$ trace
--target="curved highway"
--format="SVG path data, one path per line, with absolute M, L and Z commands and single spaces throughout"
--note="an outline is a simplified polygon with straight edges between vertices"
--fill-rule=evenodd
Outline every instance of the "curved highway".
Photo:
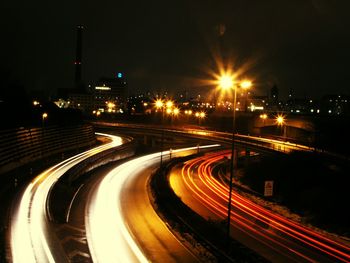
M 172 234 L 164 223 L 155 212 L 149 199 L 147 188 L 147 182 L 153 170 L 159 165 L 160 157 L 160 153 L 155 153 L 131 160 L 116 167 L 103 177 L 91 193 L 85 216 L 86 228 L 86 232 L 89 248 L 94 262 L 198 262 L 197 258 Z M 182 156 L 197 152 L 197 147 L 189 148 L 172 151 L 172 156 Z M 163 161 L 169 158 L 169 151 L 164 151 Z
M 256 204 L 244 197 L 234 190 L 233 192 L 231 220 L 231 236 L 273 262 L 350 262 L 350 249 L 349 245 L 337 240 L 332 239 L 274 213 Z M 182 200 L 186 204 L 203 217 L 218 220 L 225 220 L 227 217 L 227 203 L 229 191 L 229 187 L 213 173 L 213 168 L 221 161 L 224 156 L 230 156 L 228 151 L 210 154 L 188 161 L 182 165 L 172 170 L 170 177 L 170 183 L 175 192 Z
M 111 148 L 121 145 L 122 141 L 120 137 L 102 134 L 111 138 L 111 142 L 94 148 L 74 156 L 50 168 L 39 175 L 30 182 L 25 188 L 19 197 L 13 205 L 13 211 L 11 219 L 10 236 L 10 245 L 12 261 L 18 263 L 22 262 L 26 263 L 37 262 L 69 262 L 62 250 L 61 246 L 52 234 L 53 232 L 47 212 L 47 199 L 51 189 L 57 180 L 70 168 L 89 157 Z

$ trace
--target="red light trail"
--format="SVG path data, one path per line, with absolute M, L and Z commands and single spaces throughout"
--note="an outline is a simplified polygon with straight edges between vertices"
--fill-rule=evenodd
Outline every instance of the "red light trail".
M 293 258 L 298 257 L 304 261 L 314 262 L 319 261 L 320 257 L 328 259 L 331 261 L 350 262 L 350 247 L 345 244 L 341 243 L 300 224 L 290 220 L 267 209 L 257 204 L 237 193 L 237 191 L 233 191 L 232 196 L 232 204 L 233 210 L 231 213 L 231 227 L 234 226 L 255 239 L 263 243 L 272 249 L 287 256 L 292 252 Z M 213 170 L 223 158 L 225 156 L 230 156 L 229 152 L 226 151 L 204 156 L 186 162 L 182 168 L 181 174 L 187 188 L 192 192 L 192 196 L 213 213 L 224 220 L 227 216 L 227 205 L 229 193 L 229 189 L 228 184 L 226 184 L 213 175 Z

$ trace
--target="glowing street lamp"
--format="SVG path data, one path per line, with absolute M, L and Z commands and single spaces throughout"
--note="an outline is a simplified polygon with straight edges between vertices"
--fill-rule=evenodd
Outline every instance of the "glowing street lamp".
M 174 116 L 175 116 L 179 115 L 180 111 L 178 108 L 174 108 L 173 111 Z
M 261 114 L 259 117 L 264 120 L 267 119 L 267 114 Z
M 284 116 L 280 115 L 279 114 L 276 118 L 276 123 L 280 126 L 281 126 L 285 123 L 285 119 Z
M 228 74 L 223 74 L 223 75 L 219 77 L 218 81 L 219 87 L 220 89 L 227 90 L 231 89 L 234 85 L 234 83 L 233 76 L 232 76 Z
M 164 119 L 164 106 L 166 106 L 167 108 L 167 112 L 169 115 L 168 110 L 172 111 L 171 110 L 172 102 L 170 101 L 168 101 L 164 103 L 164 101 L 160 99 L 157 99 L 155 102 L 155 106 L 157 110 L 161 109 L 162 114 L 162 118 L 161 121 L 163 125 Z M 160 162 L 160 169 L 162 166 L 163 160 L 162 156 L 164 139 L 164 130 L 162 126 L 161 137 L 161 145 Z M 168 107 L 169 105 L 171 107 Z
M 199 112 L 197 112 L 195 113 L 195 117 L 198 118 L 198 125 L 202 124 L 201 123 L 201 120 L 205 118 L 206 117 L 206 113 L 203 111 Z
M 284 116 L 282 115 L 277 115 L 276 120 L 277 125 L 281 127 L 283 130 L 283 138 L 285 139 L 287 135 L 286 133 L 287 133 L 286 129 L 287 129 L 286 120 Z
M 252 82 L 249 80 L 244 80 L 240 83 L 240 87 L 244 89 L 248 89 L 252 87 Z
M 115 103 L 111 102 L 108 102 L 107 105 L 108 108 L 115 108 L 116 104 L 115 106 Z
M 263 126 L 265 126 L 265 120 L 266 120 L 268 116 L 265 112 L 264 114 L 260 114 L 259 118 L 260 116 L 260 119 L 264 120 L 263 121 Z
M 219 88 L 226 91 L 233 89 L 234 94 L 233 101 L 233 120 L 232 139 L 231 158 L 230 169 L 229 192 L 228 204 L 227 227 L 227 233 L 228 239 L 230 236 L 230 224 L 231 218 L 230 220 L 232 198 L 232 194 L 234 170 L 235 156 L 234 142 L 234 138 L 236 131 L 236 105 L 237 93 L 237 89 L 240 88 L 247 90 L 252 87 L 252 82 L 248 80 L 244 80 L 240 82 L 235 82 L 234 75 L 228 74 L 230 73 L 226 73 L 221 75 L 218 79 L 217 83 Z
M 42 119 L 43 121 L 48 118 L 48 115 L 45 111 L 42 115 Z
M 172 108 L 174 103 L 170 100 L 166 102 L 166 107 L 168 108 Z
M 162 100 L 160 99 L 159 99 L 155 101 L 155 105 L 156 109 L 162 109 L 164 104 Z

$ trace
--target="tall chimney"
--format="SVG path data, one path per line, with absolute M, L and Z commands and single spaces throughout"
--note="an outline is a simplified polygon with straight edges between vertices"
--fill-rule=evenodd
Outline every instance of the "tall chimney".
M 77 33 L 76 52 L 76 58 L 74 63 L 75 65 L 75 82 L 76 88 L 81 88 L 82 84 L 82 76 L 81 78 L 82 72 L 82 41 L 83 25 L 78 25 L 77 28 Z

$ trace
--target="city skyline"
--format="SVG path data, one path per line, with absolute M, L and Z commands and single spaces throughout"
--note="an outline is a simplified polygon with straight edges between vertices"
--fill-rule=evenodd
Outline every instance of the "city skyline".
M 301 3 L 282 3 L 278 0 L 267 3 L 245 3 L 241 1 L 202 2 L 192 1 L 179 1 L 171 6 L 159 1 L 148 3 L 138 3 L 136 9 L 132 3 L 106 2 L 95 6 L 89 3 L 63 3 L 58 6 L 50 6 L 42 2 L 30 3 L 3 3 L 5 14 L 1 19 L 5 29 L 4 34 L 6 41 L 1 44 L 2 61 L 1 65 L 4 83 L 18 82 L 29 90 L 43 90 L 50 94 L 59 88 L 70 88 L 74 86 L 74 66 L 76 43 L 76 27 L 80 24 L 84 25 L 83 42 L 82 77 L 86 84 L 93 84 L 101 77 L 111 77 L 117 72 L 121 71 L 125 73 L 131 93 L 154 91 L 176 91 L 180 90 L 201 93 L 211 89 L 211 85 L 203 86 L 203 80 L 210 79 L 212 72 L 217 72 L 217 59 L 233 66 L 233 70 L 244 68 L 243 76 L 254 80 L 255 93 L 265 95 L 273 85 L 277 85 L 282 97 L 286 97 L 291 89 L 299 97 L 319 97 L 331 93 L 348 93 L 349 77 L 346 70 L 350 55 L 347 47 L 350 41 L 348 34 L 349 19 L 345 11 L 349 5 L 345 0 L 335 4 L 322 0 L 314 0 Z

